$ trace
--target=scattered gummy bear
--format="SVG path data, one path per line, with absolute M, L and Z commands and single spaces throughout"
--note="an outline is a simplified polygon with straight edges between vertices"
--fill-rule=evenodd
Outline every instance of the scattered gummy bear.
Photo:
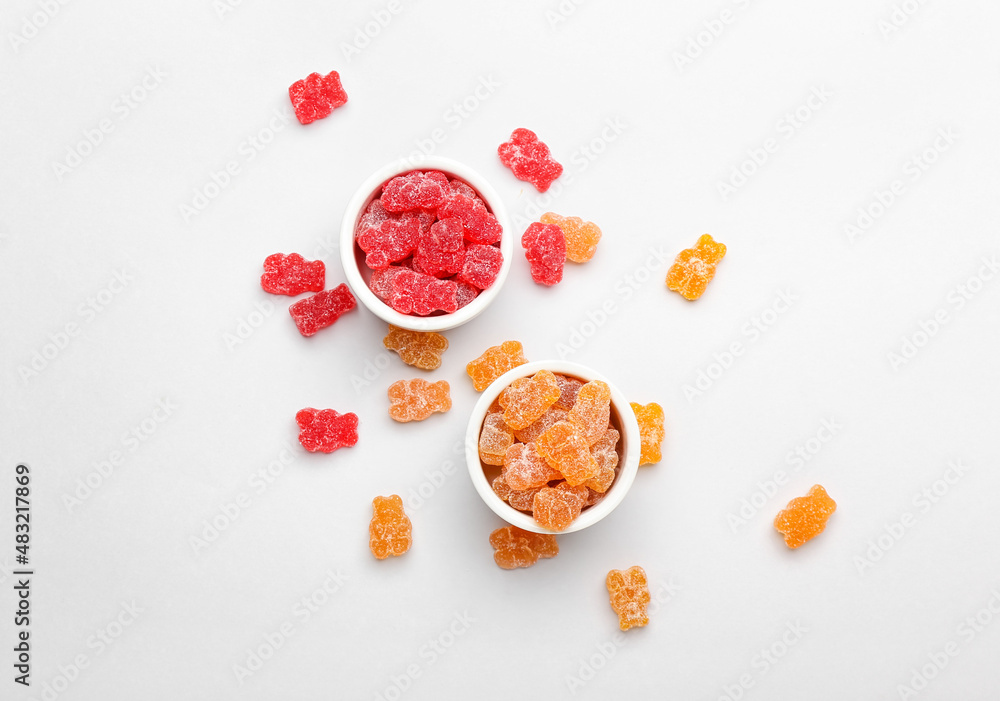
M 449 190 L 449 183 L 446 175 L 438 171 L 424 171 L 414 170 L 391 179 L 383 188 L 381 198 L 382 206 L 389 212 L 399 212 L 420 209 L 434 209 L 444 203 L 446 194 Z
M 695 248 L 682 250 L 667 273 L 666 283 L 669 289 L 678 292 L 687 300 L 696 300 L 701 296 L 714 276 L 718 262 L 723 258 L 726 252 L 726 246 L 713 240 L 710 234 L 705 234 L 698 239 Z
M 540 223 L 556 225 L 563 231 L 566 243 L 566 259 L 576 263 L 583 263 L 592 259 L 602 235 L 601 229 L 591 222 L 584 222 L 580 217 L 563 217 L 557 214 L 550 212 L 543 214 L 540 218 Z
M 784 509 L 778 513 L 774 521 L 774 526 L 779 533 L 783 534 L 785 543 L 790 548 L 796 548 L 823 532 L 830 516 L 836 509 L 836 504 L 821 485 L 814 485 L 805 496 L 792 499 Z
M 401 497 L 397 495 L 378 496 L 373 499 L 373 515 L 369 528 L 370 538 L 369 545 L 372 553 L 379 560 L 385 559 L 390 556 L 399 556 L 407 552 L 412 543 L 412 527 L 410 519 L 405 514 Z
M 497 565 L 504 569 L 526 568 L 535 564 L 539 559 L 555 557 L 558 553 L 558 546 L 555 535 L 535 533 L 510 525 L 492 532 L 488 541 L 495 550 L 494 559 Z
M 486 415 L 479 439 L 479 452 L 481 460 L 486 464 L 499 466 L 503 464 L 505 454 L 514 442 L 512 430 L 504 423 L 502 416 L 498 411 Z
M 423 332 L 404 329 L 390 324 L 388 335 L 382 340 L 386 349 L 396 352 L 405 364 L 425 370 L 432 370 L 441 366 L 443 352 L 448 349 L 448 340 L 442 335 L 435 332 Z
M 358 437 L 358 416 L 353 413 L 340 414 L 336 411 L 331 409 L 318 410 L 313 408 L 306 408 L 299 411 L 295 417 L 300 430 L 299 441 L 307 451 L 330 453 L 342 447 L 351 447 L 357 444 Z
M 338 71 L 333 71 L 325 76 L 315 73 L 310 74 L 307 78 L 294 82 L 289 89 L 289 96 L 297 118 L 300 123 L 304 125 L 326 117 L 336 108 L 346 103 L 348 99 L 346 92 L 342 86 Z
M 280 295 L 295 296 L 307 291 L 319 292 L 323 290 L 325 283 L 325 264 L 321 261 L 307 261 L 298 253 L 285 254 L 277 253 L 267 257 L 264 262 L 264 271 L 261 277 L 261 286 L 267 292 Z
M 607 574 L 606 583 L 612 608 L 618 614 L 620 630 L 626 631 L 633 627 L 642 627 L 648 624 L 648 617 L 646 613 L 646 607 L 650 600 L 646 574 L 640 566 L 634 566 L 626 570 L 612 570 Z
M 421 421 L 426 419 L 436 412 L 444 413 L 451 409 L 450 387 L 447 381 L 442 381 L 431 383 L 420 378 L 410 380 L 399 380 L 388 387 L 388 396 L 390 400 L 389 414 L 391 418 L 398 422 Z
M 498 397 L 499 404 L 504 409 L 503 420 L 511 428 L 517 430 L 525 428 L 541 417 L 560 396 L 559 387 L 553 372 L 542 369 L 532 376 L 514 380 Z
M 532 507 L 532 511 L 535 521 L 541 526 L 553 531 L 565 531 L 581 513 L 586 500 L 586 496 L 581 497 L 579 493 L 551 487 L 543 487 L 534 496 Z M 585 486 L 580 488 L 587 494 Z
M 591 453 L 589 445 L 573 424 L 567 421 L 562 421 L 555 424 L 541 435 L 535 443 L 537 451 L 552 467 L 560 472 L 570 486 L 581 485 L 598 474 L 598 466 Z
M 586 383 L 579 389 L 575 403 L 569 412 L 567 419 L 570 423 L 574 424 L 589 446 L 595 444 L 605 433 L 609 424 L 610 414 L 611 389 L 604 381 L 595 380 Z
M 487 388 L 495 379 L 512 369 L 528 362 L 523 352 L 522 344 L 517 341 L 506 341 L 498 346 L 490 347 L 478 358 L 467 364 L 466 371 L 473 382 L 475 390 L 481 392 Z
M 640 466 L 657 463 L 661 460 L 661 446 L 665 435 L 664 422 L 664 413 L 662 407 L 656 403 L 651 403 L 643 405 L 634 402 L 630 404 L 639 424 L 641 440 Z
M 347 285 L 343 283 L 335 288 L 323 291 L 294 303 L 289 308 L 289 312 L 302 336 L 312 336 L 318 331 L 331 325 L 343 314 L 356 307 L 356 300 Z
M 530 264 L 530 270 L 532 278 L 536 283 L 551 286 L 556 284 L 562 280 L 564 263 L 566 258 L 566 243 L 564 234 L 559 227 L 551 224 L 532 223 L 524 233 L 521 242 L 524 249 L 526 258 Z
M 551 184 L 563 172 L 563 167 L 551 157 L 549 147 L 539 139 L 533 131 L 523 128 L 519 128 L 514 130 L 509 140 L 498 147 L 498 154 L 502 163 L 510 168 L 517 179 L 529 182 L 540 192 L 546 192 Z

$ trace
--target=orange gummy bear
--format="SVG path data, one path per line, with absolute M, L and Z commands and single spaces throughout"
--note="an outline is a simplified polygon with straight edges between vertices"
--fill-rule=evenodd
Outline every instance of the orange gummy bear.
M 640 465 L 654 464 L 661 460 L 661 447 L 664 437 L 664 413 L 662 407 L 656 403 L 651 403 L 643 405 L 634 402 L 630 403 L 639 425 L 641 438 Z
M 534 497 L 543 487 L 535 487 L 525 490 L 510 490 L 507 500 L 510 506 L 522 512 L 531 512 L 534 507 Z
M 388 396 L 391 402 L 389 409 L 389 416 L 398 422 L 421 421 L 426 419 L 436 412 L 448 412 L 451 408 L 450 388 L 447 381 L 441 381 L 432 383 L 422 379 L 399 380 L 388 387 Z
M 546 486 L 549 481 L 559 479 L 563 476 L 551 467 L 538 453 L 534 443 L 514 443 L 506 452 L 503 464 L 503 474 L 506 482 L 512 490 L 524 490 L 536 487 Z
M 373 517 L 370 523 L 370 548 L 375 557 L 381 560 L 391 556 L 398 556 L 407 552 L 412 543 L 412 528 L 410 520 L 405 514 L 401 497 L 397 495 L 391 495 L 387 497 L 378 496 L 373 499 Z
M 592 222 L 585 222 L 579 217 L 563 217 L 557 214 L 551 212 L 541 215 L 540 221 L 545 224 L 554 224 L 562 230 L 566 241 L 566 259 L 578 263 L 583 263 L 592 259 L 602 235 L 600 228 Z
M 479 444 L 479 452 L 481 460 L 486 464 L 499 466 L 503 464 L 503 460 L 508 448 L 514 443 L 514 437 L 511 429 L 504 423 L 502 415 L 498 412 L 486 414 L 480 435 Z
M 496 530 L 491 533 L 489 541 L 495 550 L 494 559 L 497 565 L 504 569 L 526 568 L 532 566 L 542 558 L 551 558 L 556 556 L 559 550 L 555 535 L 534 533 L 511 525 Z
M 542 369 L 532 376 L 515 380 L 498 396 L 500 406 L 504 408 L 503 419 L 508 426 L 516 430 L 526 428 L 543 415 L 560 396 L 560 388 L 552 371 Z
M 522 365 L 528 362 L 523 353 L 523 347 L 519 341 L 505 341 L 501 345 L 488 348 L 480 357 L 467 364 L 466 372 L 472 380 L 475 389 L 480 392 L 486 389 L 496 378 L 515 367 Z
M 529 443 L 533 442 L 543 433 L 554 424 L 567 419 L 568 413 L 566 410 L 558 409 L 554 406 L 548 410 L 538 419 L 525 428 L 519 429 L 514 431 L 515 438 L 522 443 Z
M 609 425 L 611 392 L 609 386 L 603 381 L 596 380 L 585 383 L 580 389 L 575 402 L 566 419 L 574 424 L 589 446 L 595 444 L 605 433 Z
M 792 499 L 784 509 L 778 513 L 774 521 L 774 526 L 779 533 L 783 534 L 785 543 L 790 548 L 797 548 L 824 531 L 828 519 L 836 509 L 836 504 L 821 485 L 814 485 L 805 496 Z
M 557 409 L 568 411 L 572 408 L 576 400 L 580 388 L 584 385 L 584 381 L 577 378 L 556 374 L 556 379 L 561 391 L 560 397 L 553 406 Z
M 542 487 L 534 496 L 532 507 L 532 511 L 535 521 L 541 526 L 553 531 L 564 531 L 579 516 L 586 501 L 586 496 L 582 497 L 579 493 L 565 489 Z M 585 492 L 587 488 L 582 488 Z
M 405 364 L 425 370 L 432 370 L 440 367 L 442 360 L 442 354 L 448 347 L 448 340 L 442 335 L 435 332 L 422 332 L 404 329 L 390 324 L 388 335 L 382 340 L 386 349 L 396 352 Z
M 710 234 L 705 234 L 699 238 L 695 248 L 682 250 L 668 271 L 666 282 L 668 288 L 681 294 L 686 300 L 697 300 L 703 293 L 707 285 L 714 277 L 717 264 L 726 254 L 726 246 L 713 240 Z
M 537 451 L 554 469 L 558 470 L 571 486 L 581 485 L 598 474 L 598 466 L 591 454 L 589 445 L 573 424 L 567 421 L 562 421 L 555 424 L 541 435 L 535 443 Z
M 617 474 L 616 469 L 619 462 L 619 455 L 616 448 L 620 435 L 616 429 L 608 427 L 603 435 L 591 448 L 591 453 L 598 467 L 597 475 L 583 483 L 594 492 L 603 493 L 611 486 Z
M 642 627 L 648 624 L 648 617 L 646 613 L 646 607 L 650 600 L 646 574 L 640 566 L 634 566 L 626 570 L 611 570 L 608 574 L 606 580 L 606 586 L 609 592 L 611 606 L 618 615 L 620 630 L 626 631 L 633 627 Z

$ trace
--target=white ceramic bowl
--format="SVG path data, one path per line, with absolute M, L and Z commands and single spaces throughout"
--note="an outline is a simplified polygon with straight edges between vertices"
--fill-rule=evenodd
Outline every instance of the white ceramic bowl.
M 611 423 L 621 435 L 618 445 L 619 459 L 618 473 L 614 482 L 600 502 L 583 510 L 582 514 L 565 530 L 557 533 L 568 533 L 578 531 L 593 525 L 611 513 L 622 501 L 632 485 L 639 466 L 641 443 L 638 423 L 627 399 L 607 378 L 585 366 L 558 360 L 545 360 L 528 363 L 513 369 L 503 375 L 486 388 L 472 411 L 467 430 L 465 444 L 468 468 L 474 487 L 488 507 L 507 522 L 528 531 L 543 533 L 554 533 L 537 524 L 531 514 L 518 511 L 500 498 L 491 487 L 492 478 L 500 472 L 500 467 L 486 465 L 480 460 L 478 446 L 482 425 L 490 406 L 503 390 L 515 380 L 532 375 L 543 369 L 587 381 L 602 380 L 611 388 Z
M 396 326 L 417 331 L 440 331 L 456 327 L 469 321 L 482 312 L 498 295 L 508 275 L 512 263 L 515 233 L 498 194 L 484 178 L 467 166 L 451 159 L 431 156 L 419 160 L 403 159 L 387 164 L 368 177 L 360 186 L 347 205 L 341 228 L 340 249 L 342 262 L 349 285 L 358 300 L 378 317 Z M 368 286 L 370 273 L 364 262 L 364 253 L 356 243 L 355 232 L 357 225 L 368 206 L 380 193 L 383 186 L 392 178 L 413 170 L 437 170 L 466 183 L 474 189 L 497 219 L 503 230 L 500 247 L 504 259 L 499 274 L 492 286 L 480 293 L 472 302 L 453 313 L 422 317 L 397 312 L 377 297 Z

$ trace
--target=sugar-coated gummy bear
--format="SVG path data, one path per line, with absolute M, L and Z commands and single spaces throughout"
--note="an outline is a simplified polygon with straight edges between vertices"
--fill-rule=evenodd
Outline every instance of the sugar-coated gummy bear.
M 465 251 L 464 260 L 456 278 L 457 281 L 464 282 L 480 290 L 488 289 L 494 283 L 500 272 L 503 262 L 503 255 L 499 248 L 489 245 L 471 244 Z
M 457 289 L 456 293 L 457 299 L 457 308 L 461 309 L 462 308 L 474 300 L 481 291 L 472 285 L 460 280 L 456 280 L 457 284 Z
M 490 347 L 478 358 L 468 363 L 466 368 L 466 372 L 472 380 L 475 390 L 481 392 L 487 388 L 495 379 L 513 368 L 524 364 L 528 362 L 523 352 L 522 344 L 517 341 L 506 341 L 499 345 Z
M 389 266 L 382 275 L 375 275 L 381 271 L 374 271 L 370 287 L 375 293 L 395 310 L 403 314 L 429 315 L 436 311 L 453 312 L 458 308 L 457 294 L 458 284 L 452 280 L 440 279 L 400 266 Z
M 640 460 L 639 465 L 644 465 L 658 463 L 661 459 L 661 448 L 665 433 L 664 424 L 664 413 L 662 407 L 656 403 L 651 403 L 644 405 L 632 402 L 630 405 L 637 419 L 640 429 L 641 443 Z
M 505 453 L 503 464 L 503 474 L 506 482 L 512 490 L 525 490 L 533 488 L 546 486 L 549 481 L 561 479 L 562 475 L 551 467 L 538 453 L 534 444 L 514 443 Z
M 448 340 L 442 335 L 435 332 L 423 332 L 404 329 L 390 324 L 388 328 L 388 335 L 384 337 L 383 342 L 386 349 L 396 352 L 402 361 L 408 365 L 425 370 L 432 370 L 441 366 L 443 352 L 448 348 Z
M 378 496 L 373 499 L 373 515 L 369 529 L 370 538 L 369 543 L 371 551 L 376 558 L 380 560 L 385 559 L 390 556 L 399 556 L 407 552 L 412 543 L 412 527 L 410 519 L 405 514 L 401 497 L 397 495 Z
M 543 487 L 534 495 L 532 513 L 536 522 L 541 526 L 553 531 L 562 531 L 569 527 L 572 523 L 581 514 L 584 502 L 577 493 L 550 487 Z
M 319 410 L 312 408 L 304 408 L 296 414 L 296 421 L 300 429 L 299 440 L 302 446 L 309 452 L 321 452 L 330 453 L 337 449 L 356 445 L 358 438 L 358 416 L 353 413 L 341 414 L 332 409 Z
M 453 275 L 464 269 L 466 254 L 463 225 L 457 217 L 437 221 L 430 225 L 427 231 L 419 234 L 413 256 L 413 265 L 415 270 L 440 278 Z
M 519 128 L 514 130 L 509 140 L 498 147 L 498 154 L 502 163 L 511 169 L 517 179 L 531 183 L 540 192 L 547 192 L 552 182 L 563 172 L 563 167 L 551 157 L 549 147 L 539 139 L 533 131 L 523 128 Z
M 500 413 L 488 413 L 485 417 L 479 440 L 479 452 L 481 460 L 486 464 L 499 466 L 503 464 L 504 457 L 508 449 L 514 442 L 512 430 L 505 424 Z
M 610 388 L 604 381 L 595 380 L 586 383 L 579 390 L 573 408 L 569 411 L 567 420 L 575 425 L 589 446 L 597 442 L 605 433 L 609 424 L 611 393 Z
M 444 202 L 437 210 L 437 215 L 439 219 L 455 217 L 462 221 L 464 228 L 464 236 L 471 243 L 486 245 L 495 244 L 502 238 L 502 228 L 495 216 L 487 208 L 484 202 L 476 196 L 468 196 L 456 191 L 447 197 Z
M 346 284 L 341 284 L 334 288 L 323 291 L 294 303 L 289 308 L 289 312 L 302 336 L 312 336 L 318 331 L 331 325 L 343 314 L 356 307 L 356 300 Z
M 617 445 L 620 435 L 616 429 L 608 427 L 603 435 L 591 448 L 591 454 L 598 467 L 597 475 L 583 483 L 594 492 L 602 493 L 606 492 L 613 482 L 616 476 L 616 471 L 619 461 L 619 456 L 617 450 Z
M 534 505 L 534 496 L 544 487 L 536 487 L 525 490 L 509 490 L 507 500 L 510 506 L 522 512 L 532 512 Z
M 498 497 L 504 501 L 507 501 L 510 496 L 512 491 L 510 487 L 506 482 L 503 472 L 502 472 L 494 478 L 491 484 L 493 491 Z
M 590 446 L 572 423 L 564 420 L 555 424 L 541 435 L 535 442 L 537 451 L 553 468 L 559 471 L 571 486 L 580 485 L 597 475 L 598 467 L 590 451 Z
M 668 288 L 681 294 L 686 300 L 696 300 L 700 297 L 715 274 L 717 264 L 726 254 L 726 246 L 713 240 L 710 234 L 704 234 L 698 240 L 694 248 L 682 250 L 668 271 L 666 282 Z
M 562 230 L 557 226 L 549 224 L 532 223 L 522 236 L 521 243 L 530 266 L 531 277 L 536 283 L 551 286 L 556 284 L 562 280 L 564 263 L 566 256 L 566 243 Z
M 568 411 L 556 408 L 555 405 L 545 412 L 541 417 L 526 427 L 513 431 L 517 440 L 523 443 L 530 443 L 534 441 L 554 424 L 567 419 Z
M 560 409 L 568 411 L 572 408 L 576 401 L 577 395 L 580 389 L 586 382 L 577 378 L 567 376 L 557 373 L 556 378 L 561 392 L 559 400 L 554 404 L 554 408 Z
M 805 496 L 792 499 L 784 510 L 780 511 L 774 521 L 774 528 L 784 536 L 785 544 L 790 548 L 797 548 L 824 531 L 828 520 L 836 509 L 836 503 L 821 485 L 814 485 Z
M 334 70 L 325 76 L 315 72 L 303 79 L 295 82 L 289 88 L 289 96 L 297 118 L 300 123 L 304 125 L 326 117 L 336 108 L 341 106 L 347 102 L 348 98 L 343 86 L 338 72 Z
M 441 381 L 432 383 L 422 379 L 399 380 L 388 387 L 388 396 L 390 400 L 389 414 L 391 418 L 398 422 L 421 421 L 426 419 L 436 412 L 444 413 L 451 409 L 450 387 L 447 381 Z
M 370 227 L 360 231 L 357 237 L 357 243 L 366 254 L 365 262 L 368 267 L 374 269 L 384 268 L 395 262 L 401 261 L 411 255 L 416 247 L 420 233 L 420 222 L 416 217 L 405 219 L 391 218 L 383 220 L 377 227 Z
M 592 259 L 602 235 L 601 229 L 591 222 L 584 222 L 580 217 L 564 217 L 549 211 L 540 217 L 540 222 L 544 224 L 552 224 L 558 226 L 563 232 L 566 242 L 566 259 L 576 263 L 583 263 Z
M 646 574 L 640 566 L 633 566 L 626 570 L 611 570 L 606 577 L 606 584 L 609 594 L 611 607 L 618 616 L 620 629 L 626 631 L 634 627 L 642 627 L 648 625 L 648 617 L 646 611 L 647 604 L 651 601 Z
M 558 546 L 555 535 L 549 534 L 540 534 L 524 530 L 512 525 L 495 530 L 491 534 L 489 540 L 491 546 L 495 549 L 494 558 L 497 565 L 504 569 L 512 569 L 532 566 L 542 558 L 552 558 L 558 554 Z
M 261 277 L 261 285 L 264 290 L 272 294 L 295 296 L 307 291 L 317 292 L 322 291 L 325 285 L 325 264 L 321 261 L 307 261 L 298 253 L 285 254 L 277 253 L 267 257 L 264 262 L 264 271 Z
M 435 209 L 444 203 L 446 195 L 449 191 L 449 183 L 446 175 L 438 171 L 424 171 L 414 170 L 393 178 L 384 185 L 380 199 L 383 207 L 389 212 L 399 212 L 420 209 Z
M 504 408 L 503 418 L 505 423 L 511 428 L 516 430 L 525 428 L 543 415 L 559 397 L 560 391 L 554 375 L 551 371 L 542 369 L 532 376 L 514 380 L 498 397 L 500 406 Z
M 479 196 L 472 187 L 463 181 L 455 179 L 449 179 L 449 196 L 452 194 L 460 194 L 470 198 L 476 198 Z

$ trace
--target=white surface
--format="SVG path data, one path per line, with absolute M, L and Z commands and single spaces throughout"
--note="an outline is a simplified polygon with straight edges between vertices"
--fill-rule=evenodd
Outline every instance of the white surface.
M 408 2 L 350 62 L 340 50 L 387 4 L 245 1 L 219 18 L 214 3 L 66 3 L 15 52 L 11 39 L 46 3 L 15 0 L 3 18 L 0 285 L 3 362 L 0 426 L 0 563 L 13 563 L 13 466 L 23 460 L 33 469 L 33 686 L 29 693 L 11 683 L 13 580 L 3 571 L 2 698 L 42 698 L 43 684 L 59 683 L 59 699 L 377 699 L 410 669 L 404 699 L 531 697 L 601 699 L 627 691 L 645 697 L 717 700 L 745 674 L 745 699 L 889 699 L 947 645 L 954 652 L 917 699 L 996 699 L 1000 596 L 997 423 L 999 278 L 994 272 L 960 308 L 958 292 L 998 252 L 998 7 L 987 2 L 926 2 L 887 36 L 895 2 L 562 3 L 486 3 Z M 329 263 L 328 287 L 343 281 L 337 255 L 338 225 L 347 201 L 364 176 L 437 136 L 435 152 L 467 163 L 497 185 L 518 230 L 547 209 L 596 221 L 606 233 L 595 258 L 551 290 L 534 285 L 519 258 L 499 301 L 473 322 L 450 333 L 444 366 L 427 377 L 452 382 L 454 409 L 420 424 L 396 425 L 387 417 L 386 386 L 418 373 L 381 351 L 384 323 L 360 309 L 311 339 L 301 338 L 285 312 L 291 300 L 263 294 L 257 281 L 266 255 L 293 250 Z M 529 359 L 545 359 L 582 340 L 567 358 L 605 373 L 636 401 L 662 403 L 668 423 L 663 463 L 642 468 L 626 501 L 600 525 L 563 539 L 559 556 L 522 572 L 497 569 L 486 537 L 500 522 L 477 497 L 462 464 L 461 441 L 476 395 L 464 374 L 465 363 L 504 339 L 521 339 Z M 377 563 L 366 549 L 371 497 L 422 487 L 433 494 L 410 512 L 416 544 L 403 558 Z M 514 179 L 495 158 L 496 146 L 520 125 L 535 130 L 567 169 L 547 198 Z M 603 580 L 608 569 L 642 564 L 662 605 L 620 647 Z M 820 482 L 840 505 L 825 534 L 797 551 L 788 551 L 769 524 L 776 510 Z M 707 231 L 729 248 L 704 298 L 690 304 L 662 286 L 667 262 Z M 307 405 L 356 412 L 362 419 L 359 445 L 330 455 L 305 454 L 297 445 L 294 413 Z M 288 85 L 311 72 L 339 69 L 351 101 L 330 117 L 305 128 L 288 119 Z M 59 180 L 52 166 L 103 120 L 113 129 L 81 164 Z M 233 667 L 282 626 L 293 633 L 258 671 L 238 682 Z M 885 214 L 852 242 L 844 227 L 898 179 L 899 193 Z M 726 519 L 781 469 L 789 478 L 736 533 Z M 71 513 L 63 499 L 117 450 L 124 462 Z M 765 144 L 774 153 L 727 201 L 716 184 Z M 235 174 L 204 211 L 186 221 L 179 209 L 232 161 Z M 728 22 L 697 59 L 679 71 L 673 55 L 726 10 Z M 893 368 L 889 358 L 941 309 L 947 320 L 907 364 Z M 17 371 L 72 322 L 80 332 L 27 382 Z M 196 553 L 191 541 L 238 499 L 248 504 L 214 542 Z M 858 572 L 870 543 L 903 518 L 910 524 L 878 561 Z M 142 610 L 109 647 L 93 639 L 133 601 Z M 823 432 L 824 421 L 839 427 L 797 471 L 785 457 Z M 738 341 L 744 352 L 719 376 L 712 359 Z M 704 370 L 719 378 L 690 402 L 683 391 Z M 82 654 L 89 665 L 65 689 L 56 677 Z M 797 129 L 785 117 L 811 98 L 815 108 Z M 941 151 L 926 172 L 912 165 L 936 140 Z M 150 92 L 131 107 L 120 98 L 145 79 Z M 772 665 L 759 651 L 784 644 L 794 642 Z M 283 457 L 287 464 L 270 483 L 258 475 Z M 326 603 L 309 613 L 299 601 L 315 594 Z M 145 420 L 152 432 L 141 442 L 128 434 Z M 984 611 L 980 630 L 964 621 Z M 948 462 L 969 466 L 959 479 Z

